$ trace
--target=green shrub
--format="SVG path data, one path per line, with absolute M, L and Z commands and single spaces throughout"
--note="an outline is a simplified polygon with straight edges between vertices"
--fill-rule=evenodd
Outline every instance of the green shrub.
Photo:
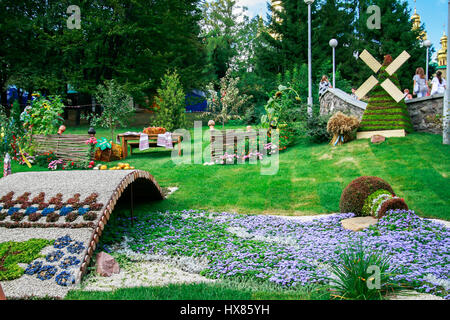
M 64 110 L 64 105 L 60 96 L 54 96 L 44 97 L 39 95 L 39 97 L 32 102 L 30 114 L 29 123 L 33 128 L 33 134 L 42 134 L 46 135 L 51 134 L 55 134 L 58 130 L 59 126 L 63 124 L 64 120 L 61 116 Z
M 344 190 L 341 195 L 340 204 L 340 213 L 353 213 L 358 216 L 363 215 L 362 210 L 366 200 L 370 195 L 379 190 L 385 190 L 395 196 L 395 194 L 391 186 L 387 182 L 380 178 L 367 176 L 362 176 L 352 181 Z
M 316 143 L 320 143 L 329 142 L 331 138 L 330 134 L 327 130 L 327 124 L 331 116 L 322 116 L 314 114 L 306 119 L 305 127 L 306 135 L 310 140 L 311 142 Z
M 348 248 L 341 253 L 339 262 L 331 265 L 331 271 L 334 277 L 329 278 L 331 289 L 336 292 L 335 297 L 343 299 L 372 300 L 381 300 L 388 293 L 400 289 L 399 285 L 390 281 L 390 277 L 394 275 L 392 272 L 387 272 L 390 267 L 388 258 L 376 252 L 365 252 L 361 244 L 356 249 Z M 375 278 L 377 274 L 374 272 L 373 268 L 378 268 L 379 272 L 379 282 Z

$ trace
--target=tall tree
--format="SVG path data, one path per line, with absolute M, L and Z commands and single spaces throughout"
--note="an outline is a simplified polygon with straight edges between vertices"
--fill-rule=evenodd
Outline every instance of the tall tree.
M 125 85 L 126 89 L 136 97 L 155 94 L 159 85 L 160 79 L 168 67 L 176 67 L 186 88 L 196 87 L 203 83 L 205 54 L 203 46 L 199 37 L 201 13 L 198 6 L 199 0 L 146 1 L 132 0 L 95 0 L 91 1 L 53 0 L 26 0 L 22 1 L 2 0 L 0 4 L 0 33 L 3 45 L 0 49 L 0 85 L 4 91 L 7 83 L 17 84 L 26 89 L 38 89 L 50 93 L 61 93 L 66 91 L 66 86 L 69 82 L 80 92 L 94 93 L 98 85 L 109 79 L 115 79 Z M 69 16 L 66 11 L 70 5 L 78 5 L 81 10 L 81 29 L 68 29 L 66 22 Z
M 331 60 L 331 49 L 328 41 L 335 37 L 339 43 L 336 53 L 336 61 L 338 73 L 356 87 L 363 83 L 372 74 L 370 69 L 361 61 L 357 61 L 354 56 L 366 49 L 374 55 L 379 61 L 383 61 L 384 55 L 391 54 L 395 59 L 404 49 L 411 55 L 411 59 L 398 73 L 399 78 L 402 88 L 409 87 L 416 67 L 422 66 L 425 59 L 425 50 L 420 47 L 420 42 L 417 38 L 420 31 L 412 31 L 410 18 L 411 12 L 408 8 L 407 2 L 403 0 L 317 0 L 312 6 L 312 53 L 313 83 L 318 83 L 321 71 L 331 75 L 331 63 L 328 73 L 324 66 L 326 61 Z M 281 1 L 283 8 L 280 12 L 269 6 L 271 13 L 268 17 L 268 30 L 260 35 L 261 41 L 256 50 L 256 72 L 260 77 L 275 79 L 275 75 L 292 69 L 295 64 L 300 65 L 307 63 L 308 32 L 307 5 L 302 1 L 288 0 Z M 368 29 L 367 24 L 368 17 L 367 8 L 371 5 L 378 5 L 381 10 L 381 29 Z
M 247 8 L 237 6 L 235 0 L 214 0 L 202 2 L 202 32 L 207 52 L 207 64 L 206 69 L 210 77 L 211 81 L 220 79 L 224 77 L 228 69 L 239 61 L 239 57 L 249 53 L 242 45 L 244 30 L 250 19 L 245 14 Z

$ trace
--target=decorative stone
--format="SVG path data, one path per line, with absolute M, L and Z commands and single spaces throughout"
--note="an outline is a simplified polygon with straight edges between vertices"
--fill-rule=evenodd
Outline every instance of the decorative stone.
M 113 274 L 116 274 L 120 272 L 119 264 L 118 264 L 112 256 L 104 252 L 101 252 L 97 254 L 96 259 L 96 270 L 97 272 L 100 276 L 109 277 Z
M 6 297 L 0 284 L 0 300 L 6 300 Z
M 380 135 L 373 135 L 371 139 L 371 143 L 372 143 L 376 144 L 385 142 L 386 138 L 384 136 Z
M 378 221 L 378 219 L 371 217 L 354 217 L 356 218 L 352 218 L 346 219 L 341 221 L 343 228 L 348 230 L 355 231 L 360 231 L 365 229 L 371 226 L 371 225 L 375 225 Z

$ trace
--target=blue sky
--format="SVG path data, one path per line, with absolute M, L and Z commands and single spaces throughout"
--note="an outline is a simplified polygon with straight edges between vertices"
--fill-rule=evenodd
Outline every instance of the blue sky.
M 416 5 L 418 14 L 421 16 L 421 20 L 424 24 L 428 35 L 428 39 L 432 42 L 436 51 L 440 49 L 440 39 L 443 33 L 445 23 L 445 30 L 447 30 L 448 20 L 447 12 L 448 12 L 447 6 L 448 0 L 417 0 Z M 253 17 L 258 14 L 262 14 L 265 19 L 267 11 L 267 4 L 268 0 L 238 0 L 238 4 L 246 6 L 249 8 L 249 16 Z M 409 7 L 411 8 L 411 15 L 414 13 L 414 0 L 408 0 Z

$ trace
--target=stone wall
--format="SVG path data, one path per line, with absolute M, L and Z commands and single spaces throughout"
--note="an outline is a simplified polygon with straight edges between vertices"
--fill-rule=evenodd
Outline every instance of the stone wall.
M 357 100 L 353 98 L 348 94 L 341 90 L 336 88 L 328 89 L 320 99 L 320 115 L 328 115 L 333 114 L 339 111 L 343 112 L 344 114 L 356 116 L 360 121 L 366 108 L 367 104 L 361 101 Z
M 442 134 L 442 124 L 443 106 L 444 94 L 434 95 L 430 97 L 418 98 L 406 101 L 407 106 L 410 114 L 413 125 L 415 131 L 420 132 L 427 132 L 435 134 Z
M 414 130 L 418 132 L 427 132 L 435 134 L 442 134 L 442 126 L 443 104 L 444 94 L 434 95 L 430 97 L 418 98 L 406 101 L 407 107 L 410 114 Z M 320 98 L 320 115 L 326 115 L 333 114 L 340 111 L 346 114 L 355 115 L 360 121 L 366 108 L 367 104 L 361 101 L 355 100 L 348 94 L 338 89 L 328 89 L 326 93 Z

